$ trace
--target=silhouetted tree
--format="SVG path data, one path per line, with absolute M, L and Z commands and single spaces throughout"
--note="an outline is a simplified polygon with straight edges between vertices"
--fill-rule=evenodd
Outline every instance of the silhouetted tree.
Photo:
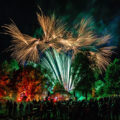
M 91 62 L 88 58 L 87 56 L 89 56 L 89 52 L 84 52 L 86 53 L 80 53 L 76 56 L 74 61 L 73 62 L 73 66 L 72 64 L 73 68 L 74 71 L 73 72 L 73 77 L 77 77 L 77 79 L 80 79 L 79 83 L 77 84 L 76 89 L 82 91 L 83 95 L 84 93 L 87 100 L 88 91 L 89 92 L 90 92 L 93 85 L 94 85 L 95 77 L 94 73 L 91 67 L 92 63 Z
M 112 63 L 108 66 L 106 71 L 104 81 L 105 79 L 105 92 L 108 94 L 119 94 L 120 92 L 119 93 L 120 89 L 120 59 L 116 59 L 112 62 L 114 63 Z

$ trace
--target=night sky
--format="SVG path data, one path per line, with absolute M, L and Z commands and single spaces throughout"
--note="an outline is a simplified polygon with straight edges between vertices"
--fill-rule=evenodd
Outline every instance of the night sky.
M 83 13 L 85 15 L 89 15 L 93 16 L 94 20 L 95 20 L 98 31 L 100 31 L 99 29 L 99 28 L 103 30 L 101 30 L 103 33 L 106 29 L 111 32 L 111 33 L 114 37 L 112 40 L 111 44 L 114 43 L 118 46 L 118 50 L 119 49 L 120 43 L 120 0 L 23 0 L 25 1 L 19 0 L 1 0 L 0 3 L 0 26 L 2 26 L 5 24 L 9 24 L 11 19 L 14 21 L 22 33 L 28 34 L 32 36 L 37 28 L 39 27 L 38 24 L 36 14 L 37 10 L 38 12 L 37 5 L 39 5 L 40 6 L 43 12 L 47 15 L 49 15 L 51 13 L 55 12 L 56 15 L 59 16 L 63 17 L 64 15 L 66 18 L 66 20 L 70 25 L 73 24 L 73 21 L 78 18 L 79 14 Z M 10 44 L 11 37 L 1 34 L 0 35 L 0 62 L 6 59 L 9 59 L 9 52 L 4 52 L 4 51 Z M 3 28 L 0 28 L 0 33 L 4 32 Z

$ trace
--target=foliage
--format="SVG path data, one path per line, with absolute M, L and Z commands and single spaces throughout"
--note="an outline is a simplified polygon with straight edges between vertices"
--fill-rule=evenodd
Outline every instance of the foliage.
M 0 70 L 0 97 L 3 96 L 7 95 L 6 94 L 7 89 L 7 85 L 8 85 L 10 80 L 8 75 L 3 75 Z
M 19 66 L 16 60 L 11 60 L 8 62 L 7 60 L 5 61 L 1 64 L 0 79 L 0 96 L 2 97 L 9 96 L 11 90 L 10 86 L 11 82 L 14 72 L 15 71 L 19 69 Z
M 41 68 L 41 66 L 37 64 L 35 65 L 32 63 L 28 64 L 23 67 L 19 67 L 17 62 L 14 60 L 13 60 L 9 62 L 7 61 L 3 62 L 0 73 L 0 96 L 3 97 L 7 96 L 16 99 L 16 97 L 21 96 L 26 96 L 26 99 L 29 95 L 29 99 L 33 99 L 37 93 L 37 95 L 41 95 L 46 88 L 50 88 L 51 86 L 51 85 L 48 80 L 48 76 L 49 72 L 48 71 L 48 75 L 45 69 Z
M 95 89 L 96 93 L 95 91 L 96 95 L 97 96 L 102 96 L 104 94 L 104 90 L 105 84 L 102 80 L 97 80 L 95 83 Z
M 95 78 L 94 73 L 91 67 L 91 62 L 87 57 L 89 53 L 87 52 L 85 53 L 80 53 L 76 55 L 78 56 L 76 56 L 74 61 L 72 65 L 74 70 L 73 72 L 73 76 L 77 78 L 75 79 L 80 79 L 79 83 L 77 84 L 76 89 L 82 91 L 85 95 L 87 98 L 87 93 L 91 91 L 91 89 L 94 84 Z
M 120 92 L 120 73 L 119 75 L 120 71 L 120 59 L 117 59 L 117 58 L 112 62 L 114 63 L 112 63 L 108 66 L 106 71 L 104 81 L 105 79 L 105 92 L 108 94 L 116 94 L 120 93 L 119 90 Z
M 6 59 L 2 64 L 2 68 L 1 68 L 4 73 L 7 74 L 13 74 L 11 73 L 19 69 L 19 66 L 17 61 L 16 60 L 12 60 L 8 62 Z
M 25 67 L 24 67 L 18 70 L 15 74 L 14 80 L 15 78 L 16 80 L 16 85 L 17 93 L 19 97 L 24 96 L 29 99 L 32 100 L 36 94 L 40 94 L 38 95 L 42 94 L 45 85 L 47 80 L 43 75 L 39 69 L 34 68 L 31 66 L 27 66 Z

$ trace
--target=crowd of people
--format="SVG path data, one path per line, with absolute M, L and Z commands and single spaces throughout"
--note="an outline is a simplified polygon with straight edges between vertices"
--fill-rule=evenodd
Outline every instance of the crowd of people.
M 67 101 L 63 101 L 55 102 L 46 100 L 44 101 L 38 101 L 38 102 L 34 100 L 31 102 L 21 102 L 19 103 L 11 101 L 6 101 L 5 105 L 0 103 L 0 110 L 1 112 L 3 108 L 4 109 L 4 113 L 2 114 L 0 114 L 0 120 L 41 120 L 120 120 L 120 97 L 118 96 L 114 97 L 110 97 L 102 98 L 98 100 L 94 99 L 89 100 L 75 101 L 71 100 Z

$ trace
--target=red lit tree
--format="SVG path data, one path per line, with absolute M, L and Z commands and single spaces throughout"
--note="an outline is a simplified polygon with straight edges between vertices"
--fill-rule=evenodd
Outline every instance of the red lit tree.
M 0 97 L 2 97 L 6 95 L 7 93 L 7 85 L 8 85 L 10 80 L 8 76 L 9 75 L 6 75 L 1 72 L 0 73 Z
M 26 66 L 28 67 L 25 67 L 21 69 L 18 72 L 17 70 L 16 77 L 16 87 L 18 92 L 17 94 L 17 98 L 24 100 L 33 100 L 36 94 L 40 94 L 39 95 L 43 93 L 41 92 L 43 92 L 46 81 L 45 77 L 44 77 L 40 71 L 30 66 Z

